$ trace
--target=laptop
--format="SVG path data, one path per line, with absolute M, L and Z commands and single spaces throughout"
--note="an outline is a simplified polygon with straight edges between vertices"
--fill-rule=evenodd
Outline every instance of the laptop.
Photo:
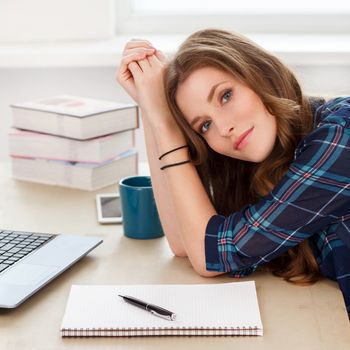
M 87 254 L 97 246 L 102 243 L 102 239 L 95 237 L 57 234 L 2 230 L 0 228 L 0 308 L 15 308 L 44 286 Z

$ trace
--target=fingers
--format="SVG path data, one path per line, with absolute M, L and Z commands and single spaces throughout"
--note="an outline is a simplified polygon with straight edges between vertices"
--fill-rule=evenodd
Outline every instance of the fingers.
M 137 49 L 132 49 L 128 50 L 128 53 L 124 55 L 120 63 L 120 64 L 117 75 L 117 80 L 120 81 L 126 80 L 130 78 L 130 73 L 128 67 L 131 62 L 137 62 L 144 59 L 149 55 L 154 54 L 154 49 L 139 48 Z
M 154 66 L 153 67 L 160 64 L 160 62 L 158 58 L 157 59 L 156 55 L 152 55 L 148 57 L 148 59 L 150 66 Z
M 125 56 L 133 54 L 143 54 L 147 55 L 154 54 L 156 50 L 157 49 L 151 48 L 141 47 L 137 47 L 135 48 L 131 48 L 124 50 L 123 55 Z
M 155 62 L 159 62 L 159 60 L 153 55 L 137 61 L 133 61 L 127 66 L 133 77 L 135 78 L 135 73 L 136 75 L 140 73 L 149 71 L 149 70 L 152 66 L 150 59 L 152 59 L 154 63 Z
M 142 70 L 143 71 L 147 70 L 151 65 L 149 61 L 149 58 L 154 56 L 151 56 L 147 57 L 141 60 L 137 61 L 137 62 Z
M 154 55 L 148 56 L 147 59 L 149 62 L 150 66 L 156 68 L 156 67 L 160 68 L 164 68 L 168 63 L 168 61 L 164 61 L 163 58 L 164 56 L 159 59 L 159 56 L 155 54 Z
M 163 63 L 168 63 L 168 59 L 162 51 L 156 50 L 148 40 L 140 39 L 135 38 L 130 40 L 125 46 L 123 54 L 123 58 L 121 64 L 120 71 L 126 71 L 127 67 L 133 60 L 138 62 L 151 57 L 155 54 L 156 61 L 153 59 L 148 61 L 149 64 L 162 62 Z M 144 61 L 140 67 L 147 68 L 147 61 Z
M 168 57 L 161 51 L 160 50 L 156 50 L 156 53 L 155 53 L 159 61 L 163 63 L 168 63 L 169 61 Z
M 149 55 L 153 55 L 154 53 L 154 49 L 151 49 L 139 48 L 137 49 L 132 49 L 127 51 L 124 55 L 121 62 L 121 65 L 126 66 L 131 62 L 133 61 L 137 61 L 141 60 L 145 58 Z
M 124 50 L 135 48 L 143 47 L 144 48 L 151 48 L 155 49 L 149 41 L 141 39 L 133 39 L 126 44 Z
M 133 72 L 138 73 L 139 71 L 143 72 L 153 66 L 158 66 L 168 62 L 167 57 L 160 51 L 155 49 L 149 41 L 142 39 L 133 39 L 126 43 L 121 61 L 119 67 L 117 74 L 117 80 L 121 83 L 133 77 Z M 131 67 L 134 67 L 132 72 Z
M 133 61 L 134 62 L 131 62 L 128 66 L 128 68 L 133 76 L 134 76 L 142 72 L 141 68 L 138 63 Z

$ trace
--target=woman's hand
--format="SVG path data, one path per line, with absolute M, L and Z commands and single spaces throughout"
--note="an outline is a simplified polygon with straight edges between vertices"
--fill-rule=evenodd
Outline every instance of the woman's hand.
M 162 114 L 164 117 L 169 114 L 169 109 L 166 100 L 164 85 L 164 74 L 167 64 L 167 60 L 161 52 L 157 51 L 156 54 L 151 55 L 137 61 L 132 61 L 128 64 L 128 68 L 133 78 L 133 82 L 140 108 L 153 118 L 159 118 Z M 151 120 L 156 123 L 165 120 Z
M 133 39 L 126 44 L 123 52 L 121 61 L 117 72 L 116 79 L 125 90 L 133 99 L 138 104 L 138 97 L 133 76 L 128 67 L 131 62 L 136 62 L 145 59 L 147 56 L 155 54 L 156 50 L 148 41 L 140 39 Z

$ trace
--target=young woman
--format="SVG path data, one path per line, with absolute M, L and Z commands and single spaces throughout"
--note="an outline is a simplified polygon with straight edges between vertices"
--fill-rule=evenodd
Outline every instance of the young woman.
M 162 224 L 170 246 L 175 255 L 188 257 L 195 270 L 202 276 L 214 276 L 225 272 L 238 277 L 251 273 L 262 265 L 292 283 L 307 284 L 314 283 L 322 276 L 338 281 L 350 315 L 350 97 L 336 98 L 327 102 L 322 99 L 312 99 L 305 96 L 292 72 L 275 57 L 243 36 L 219 30 L 203 30 L 193 34 L 182 44 L 174 58 L 170 62 L 146 40 L 131 40 L 126 46 L 116 79 L 140 106 L 155 197 Z

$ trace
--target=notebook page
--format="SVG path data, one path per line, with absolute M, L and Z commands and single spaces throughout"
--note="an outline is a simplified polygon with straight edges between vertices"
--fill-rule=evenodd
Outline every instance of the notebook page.
M 71 290 L 61 328 L 66 329 L 94 329 L 147 328 L 151 327 L 158 328 L 170 327 L 181 328 L 197 328 L 201 327 L 208 328 L 231 327 L 262 327 L 254 281 L 221 284 L 191 285 L 130 285 L 126 286 L 98 285 L 73 285 Z M 118 294 L 129 295 L 172 311 L 176 314 L 176 321 L 169 321 L 155 316 L 148 312 L 125 302 Z

